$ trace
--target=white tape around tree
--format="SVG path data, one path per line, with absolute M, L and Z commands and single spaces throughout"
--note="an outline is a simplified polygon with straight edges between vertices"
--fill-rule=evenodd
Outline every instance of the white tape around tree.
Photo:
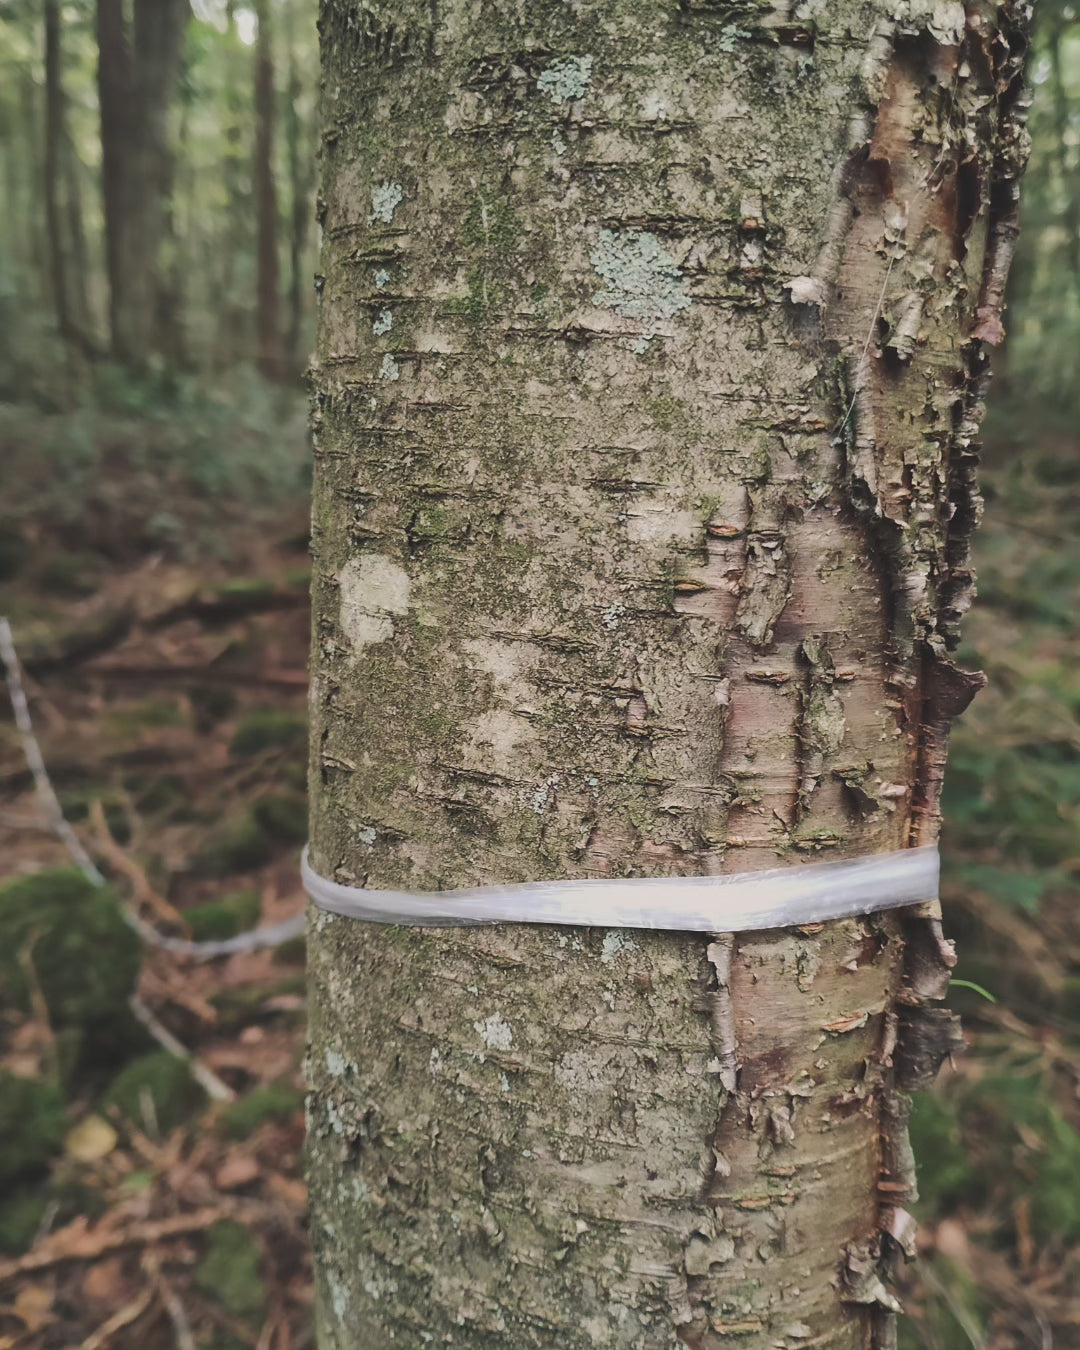
M 940 855 L 934 845 L 846 860 L 808 863 L 730 875 L 566 880 L 424 892 L 382 890 L 344 885 L 323 877 L 312 868 L 306 847 L 300 863 L 304 888 L 317 907 L 342 916 L 370 922 L 418 926 L 449 927 L 504 923 L 528 923 L 709 932 L 732 932 L 794 926 L 880 911 L 937 899 Z

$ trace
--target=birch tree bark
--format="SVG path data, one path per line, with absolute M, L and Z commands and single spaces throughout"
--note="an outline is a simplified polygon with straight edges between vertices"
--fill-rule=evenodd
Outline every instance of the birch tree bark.
M 313 418 L 315 440 L 312 855 L 317 870 L 348 884 L 417 890 L 549 878 L 720 873 L 864 855 L 934 840 L 948 723 L 981 683 L 949 658 L 972 587 L 967 540 L 979 512 L 973 473 L 989 345 L 997 341 L 1024 143 L 1021 79 L 1027 8 L 1014 0 L 835 0 L 788 9 L 712 2 L 323 0 L 323 267 Z M 915 911 L 759 933 L 689 935 L 515 926 L 460 932 L 369 926 L 315 913 L 311 930 L 310 1162 L 321 1347 L 329 1350 L 453 1345 L 468 1350 L 762 1350 L 895 1345 L 889 1261 L 913 1239 L 905 1090 L 928 1081 L 959 1035 L 941 1001 L 955 959 L 934 904 Z

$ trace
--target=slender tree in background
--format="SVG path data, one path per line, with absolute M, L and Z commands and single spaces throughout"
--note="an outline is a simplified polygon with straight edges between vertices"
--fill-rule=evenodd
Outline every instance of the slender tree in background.
M 257 364 L 260 371 L 271 380 L 282 376 L 282 356 L 280 322 L 280 276 L 278 252 L 278 203 L 273 159 L 276 115 L 275 111 L 273 41 L 269 0 L 256 0 L 257 30 L 254 61 L 254 104 L 255 110 L 254 185 L 256 225 L 256 286 Z
M 311 219 L 311 201 L 315 164 L 314 145 L 309 145 L 309 132 L 300 113 L 304 91 L 297 41 L 297 17 L 293 0 L 289 0 L 284 7 L 288 61 L 287 93 L 285 104 L 285 126 L 291 213 L 289 244 L 288 321 L 285 339 L 285 352 L 289 367 L 294 370 L 300 368 L 305 294 L 311 283 L 304 267 Z
M 172 154 L 170 116 L 183 48 L 184 31 L 189 15 L 188 0 L 135 0 L 131 22 L 125 15 L 123 0 L 97 0 L 98 80 L 102 151 L 102 185 L 109 298 L 109 323 L 112 355 L 119 361 L 136 368 L 162 349 L 160 251 L 167 224 L 167 204 L 172 182 Z
M 65 118 L 65 99 L 62 82 L 62 65 L 59 0 L 45 0 L 44 7 L 45 133 L 45 145 L 43 162 L 46 229 L 49 243 L 51 276 L 57 328 L 63 338 L 70 339 L 72 330 L 67 281 L 68 267 L 63 235 L 63 209 L 61 199 L 62 168 L 66 137 Z
M 833 4 L 814 10 L 733 11 L 697 3 L 492 6 L 323 0 L 324 275 L 315 382 L 312 836 L 315 867 L 346 883 L 419 890 L 549 878 L 735 872 L 926 844 L 935 838 L 948 723 L 980 684 L 948 656 L 972 588 L 967 542 L 979 509 L 973 473 L 988 343 L 996 341 L 1024 147 L 1021 77 L 1027 10 L 1020 4 Z M 662 1350 L 895 1345 L 889 1253 L 912 1245 L 905 1089 L 927 1083 L 959 1034 L 941 1003 L 954 959 L 934 904 L 915 911 L 782 931 L 700 936 L 515 926 L 474 931 L 373 927 L 319 914 L 312 927 L 311 1170 L 321 1346 L 338 1350 L 429 1344 L 486 1350 Z

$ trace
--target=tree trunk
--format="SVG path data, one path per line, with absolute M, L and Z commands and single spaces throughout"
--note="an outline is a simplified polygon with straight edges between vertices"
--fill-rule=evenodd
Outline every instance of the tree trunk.
M 71 136 L 67 133 L 63 150 L 63 171 L 66 190 L 68 224 L 73 268 L 70 290 L 72 308 L 83 348 L 93 355 L 100 355 L 93 335 L 97 327 L 90 296 L 90 280 L 92 275 L 83 210 L 82 183 L 83 166 Z
M 293 4 L 287 3 L 284 10 L 287 25 L 288 69 L 286 108 L 286 135 L 291 211 L 291 224 L 289 240 L 288 321 L 285 343 L 286 359 L 291 373 L 301 368 L 300 344 L 304 315 L 304 295 L 311 282 L 304 272 L 305 258 L 311 214 L 311 199 L 313 157 L 307 144 L 311 134 L 301 119 L 300 106 L 303 90 L 298 59 Z
M 111 345 L 113 358 L 137 369 L 151 356 L 162 350 L 159 257 L 172 178 L 172 156 L 169 115 L 180 67 L 185 26 L 189 13 L 188 0 L 135 0 L 130 29 L 122 0 L 97 0 L 98 80 L 102 149 L 102 172 Z
M 255 139 L 254 156 L 254 185 L 256 220 L 256 290 L 257 366 L 265 377 L 275 380 L 282 376 L 282 356 L 279 308 L 278 214 L 274 162 L 275 103 L 272 34 L 268 0 L 256 0 L 257 32 L 254 71 Z
M 46 231 L 49 243 L 50 263 L 54 308 L 58 332 L 65 341 L 70 340 L 72 329 L 67 278 L 67 262 L 62 223 L 64 214 L 61 199 L 61 159 L 65 142 L 65 117 L 60 30 L 59 0 L 45 0 L 44 11 L 45 128 L 44 173 Z
M 812 13 L 682 3 L 500 6 L 323 0 L 323 286 L 315 374 L 312 859 L 323 874 L 354 885 L 419 890 L 550 878 L 713 874 L 864 855 L 934 841 L 948 722 L 979 685 L 948 657 L 972 589 L 967 542 L 978 512 L 973 472 L 988 342 L 996 341 L 1023 151 L 1023 6 L 907 5 L 837 1 Z M 940 1003 L 954 959 L 934 904 L 912 911 L 738 936 L 507 926 L 468 931 L 378 927 L 316 913 L 311 930 L 310 1174 L 323 1350 L 452 1344 L 465 1350 L 704 1350 L 895 1345 L 889 1257 L 912 1240 L 905 1089 L 927 1082 L 959 1033 Z

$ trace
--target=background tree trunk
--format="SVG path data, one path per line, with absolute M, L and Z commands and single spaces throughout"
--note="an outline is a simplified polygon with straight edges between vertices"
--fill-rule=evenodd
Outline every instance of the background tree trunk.
M 280 281 L 278 251 L 278 213 L 274 163 L 275 100 L 274 85 L 273 38 L 268 0 L 258 0 L 255 7 L 258 21 L 254 68 L 255 145 L 254 150 L 254 186 L 256 219 L 257 309 L 257 367 L 268 379 L 279 379 L 282 373 L 282 355 L 279 304 Z
M 544 878 L 719 873 L 889 850 L 934 839 L 948 722 L 979 685 L 948 658 L 972 588 L 966 541 L 978 515 L 973 470 L 987 343 L 996 340 L 1022 157 L 1023 7 L 913 4 L 902 23 L 889 5 L 836 2 L 810 19 L 703 4 L 486 7 L 323 0 L 324 283 L 316 364 L 312 778 L 313 861 L 323 873 L 353 884 L 421 889 Z M 311 929 L 311 1172 L 321 1345 L 338 1350 L 441 1343 L 476 1350 L 704 1350 L 895 1345 L 888 1258 L 912 1240 L 905 1089 L 927 1081 L 958 1038 L 942 999 L 954 957 L 931 904 L 917 911 L 736 937 L 513 926 L 468 932 L 371 927 L 318 913 Z
M 299 106 L 303 93 L 296 38 L 296 18 L 291 0 L 284 7 L 288 61 L 287 95 L 285 103 L 286 136 L 291 214 L 289 241 L 288 322 L 285 344 L 286 358 L 290 372 L 300 370 L 303 358 L 300 350 L 305 290 L 310 284 L 303 262 L 306 250 L 312 211 L 311 195 L 314 178 L 314 145 L 309 145 Z
M 132 24 L 128 25 L 121 0 L 98 0 L 96 9 L 99 53 L 98 84 L 101 121 L 103 197 L 112 353 L 115 359 L 133 367 L 142 366 L 153 353 L 163 351 L 160 258 L 172 178 L 170 112 L 180 68 L 185 25 L 189 14 L 188 0 L 135 0 Z
M 58 0 L 45 0 L 44 12 L 45 127 L 44 170 L 44 188 L 46 227 L 49 243 L 51 279 L 57 328 L 62 339 L 68 342 L 73 335 L 67 283 L 67 260 L 62 225 L 64 214 L 61 200 L 62 162 L 66 137 L 59 7 Z

